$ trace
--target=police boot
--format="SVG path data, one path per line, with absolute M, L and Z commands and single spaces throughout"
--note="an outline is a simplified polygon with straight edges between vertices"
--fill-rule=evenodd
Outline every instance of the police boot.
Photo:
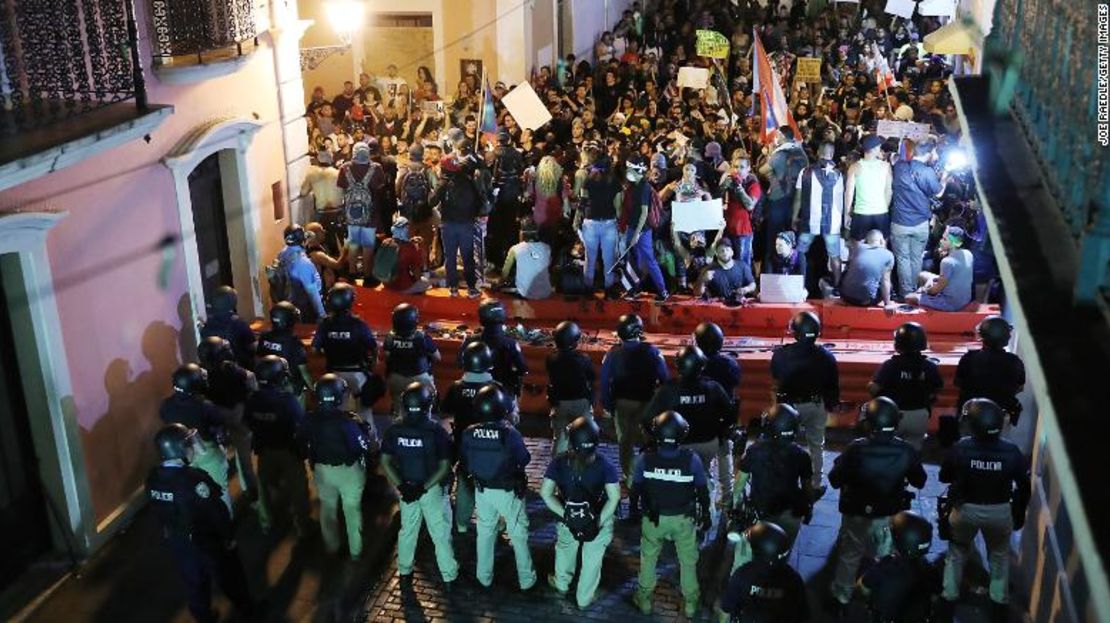
M 632 597 L 632 601 L 635 607 L 644 615 L 651 615 L 653 611 L 653 606 L 650 598 L 641 598 L 639 592 L 635 592 Z

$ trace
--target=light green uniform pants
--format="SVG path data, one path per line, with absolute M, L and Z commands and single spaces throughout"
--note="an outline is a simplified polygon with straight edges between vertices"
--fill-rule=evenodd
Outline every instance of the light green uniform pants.
M 837 547 L 838 554 L 831 591 L 834 597 L 842 604 L 850 602 L 861 560 L 870 545 L 874 557 L 882 557 L 891 553 L 892 539 L 890 527 L 890 517 L 872 517 L 844 514 L 842 518 Z
M 529 526 L 524 501 L 512 491 L 486 488 L 476 493 L 477 527 L 477 579 L 485 587 L 492 585 L 495 548 L 498 532 L 498 519 L 504 517 L 505 527 L 514 551 L 519 584 L 522 590 L 529 590 L 536 583 L 536 574 L 528 544 Z
M 414 382 L 421 382 L 429 386 L 434 387 L 434 380 L 431 375 L 427 373 L 413 376 L 405 376 L 395 373 L 390 373 L 387 378 L 387 388 L 391 401 L 391 405 L 394 421 L 400 420 L 401 414 L 400 395 L 408 385 Z
M 295 528 L 299 531 L 306 529 L 309 523 L 309 502 L 307 478 L 303 459 L 290 449 L 268 449 L 257 455 L 259 483 L 259 518 L 263 528 L 268 529 L 277 510 L 277 502 L 283 502 Z
M 568 442 L 565 433 L 565 427 L 579 417 L 592 417 L 592 406 L 589 400 L 585 399 L 559 401 L 551 408 L 550 415 L 553 437 L 553 457 L 567 450 Z
M 812 482 L 815 488 L 821 486 L 824 460 L 823 455 L 828 414 L 822 400 L 817 402 L 801 403 L 793 405 L 798 412 L 804 440 L 810 457 L 813 471 Z
M 350 465 L 340 465 L 336 466 L 320 464 L 315 465 L 314 475 L 317 491 L 320 502 L 320 515 L 321 533 L 328 553 L 336 553 L 340 547 L 338 527 L 339 506 L 342 502 L 342 509 L 346 525 L 349 551 L 352 558 L 360 557 L 362 550 L 362 520 L 361 501 L 366 479 L 365 469 L 360 461 Z
M 475 494 L 473 482 L 469 477 L 463 476 L 457 476 L 456 480 L 455 495 L 455 505 L 454 521 L 457 531 L 464 534 L 469 528 L 469 523 L 474 513 L 475 505 Z
M 579 607 L 585 608 L 593 601 L 600 579 L 602 564 L 605 552 L 613 537 L 613 518 L 601 525 L 598 535 L 591 541 L 580 543 L 563 523 L 557 524 L 557 539 L 555 553 L 555 586 L 561 592 L 567 591 L 575 573 L 579 549 L 582 553 L 582 562 L 576 592 L 576 600 Z
M 412 574 L 416 547 L 419 539 L 421 526 L 426 523 L 429 535 L 434 545 L 438 567 L 445 582 L 452 582 L 457 578 L 459 567 L 454 555 L 451 538 L 448 501 L 444 495 L 442 486 L 435 486 L 425 492 L 423 496 L 415 502 L 400 502 L 400 527 L 398 537 L 398 571 L 401 576 Z
M 673 540 L 680 567 L 680 588 L 686 604 L 698 603 L 700 596 L 700 589 L 697 576 L 697 567 L 699 555 L 695 525 L 693 519 L 686 515 L 660 515 L 658 525 L 645 516 L 641 523 L 642 536 L 641 541 L 640 568 L 638 580 L 638 598 L 646 603 L 651 601 L 657 583 L 656 566 L 664 543 Z
M 793 514 L 789 509 L 776 515 L 766 517 L 761 520 L 776 524 L 785 531 L 788 537 L 788 549 L 792 549 L 793 545 L 801 526 L 801 518 Z M 734 558 L 729 575 L 742 565 L 752 560 L 753 556 L 750 544 L 747 538 L 743 536 L 735 546 Z
M 956 600 L 959 596 L 963 572 L 977 533 L 982 532 L 988 555 L 990 575 L 989 596 L 992 601 L 998 603 L 1008 603 L 1008 587 L 1010 551 L 1010 538 L 1013 528 L 1010 504 L 967 504 L 955 507 L 950 515 L 951 537 L 946 557 L 943 579 L 943 597 L 948 600 Z
M 355 371 L 337 371 L 333 373 L 342 378 L 347 382 L 348 388 L 348 398 L 344 409 L 358 414 L 364 422 L 368 423 L 374 434 L 380 438 L 379 432 L 376 428 L 373 416 L 372 408 L 362 406 L 359 399 L 359 395 L 363 386 L 369 377 L 366 373 Z
M 222 489 L 222 498 L 231 511 L 231 501 L 229 489 L 229 463 L 225 449 L 215 442 L 201 441 L 190 465 L 207 473 Z
M 928 429 L 929 411 L 926 409 L 916 409 L 914 410 L 903 410 L 901 413 L 902 416 L 896 434 L 920 452 Z
M 618 441 L 620 465 L 626 486 L 631 489 L 635 457 L 634 446 L 644 444 L 641 420 L 644 416 L 644 411 L 648 403 L 644 401 L 635 401 L 623 399 L 616 399 L 614 407 L 614 423 Z

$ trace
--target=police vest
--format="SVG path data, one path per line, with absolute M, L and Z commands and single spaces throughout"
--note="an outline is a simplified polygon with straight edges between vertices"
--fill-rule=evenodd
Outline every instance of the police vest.
M 986 441 L 969 437 L 963 439 L 951 449 L 955 456 L 956 473 L 949 496 L 957 503 L 994 504 L 1009 503 L 1013 496 L 1013 484 L 1015 476 L 1021 477 L 1023 473 L 1024 458 L 1017 446 L 1006 440 L 998 439 Z
M 214 405 L 203 398 L 176 393 L 164 400 L 160 408 L 160 416 L 165 424 L 181 424 L 191 429 L 195 429 L 202 440 L 212 443 L 221 442 L 224 432 L 219 423 L 213 420 Z
M 889 516 L 907 508 L 906 478 L 915 454 L 913 448 L 899 438 L 868 438 L 854 441 L 849 447 L 856 457 L 852 464 L 855 470 L 853 474 L 846 476 L 846 481 L 842 489 L 839 507 L 842 513 L 847 514 L 874 517 Z
M 932 364 L 928 359 L 923 356 L 896 355 L 892 358 L 897 372 L 897 380 L 889 387 L 883 386 L 883 394 L 889 397 L 903 410 L 913 410 L 929 408 L 930 388 L 926 385 L 927 371 Z
M 467 428 L 479 422 L 475 415 L 473 400 L 479 390 L 487 384 L 487 382 L 465 382 L 460 380 L 455 382 L 448 391 L 449 403 L 452 410 L 454 440 L 457 447 L 461 442 L 462 436 Z
M 514 339 L 497 330 L 493 331 L 484 330 L 477 338 L 488 346 L 493 356 L 493 368 L 492 373 L 493 379 L 499 382 L 512 394 L 519 394 L 522 373 L 519 369 L 520 347 Z
M 464 432 L 469 441 L 467 447 L 466 463 L 468 471 L 481 486 L 491 488 L 508 489 L 512 488 L 511 475 L 506 467 L 511 458 L 507 442 L 507 428 L 499 423 L 475 424 Z
M 209 390 L 206 396 L 216 405 L 230 409 L 245 401 L 249 392 L 246 379 L 246 371 L 235 363 L 224 360 L 208 369 Z
M 614 373 L 612 384 L 613 398 L 640 401 L 647 401 L 655 389 L 657 379 L 655 373 L 658 354 L 655 348 L 645 343 L 634 342 L 620 344 L 611 351 L 610 357 L 617 358 L 612 361 Z
M 351 414 L 339 410 L 327 409 L 309 415 L 305 430 L 305 436 L 308 447 L 308 457 L 311 462 L 329 465 L 351 465 L 360 459 L 366 444 L 351 418 Z
M 226 519 L 217 508 L 205 505 L 211 500 L 219 500 L 223 490 L 203 471 L 189 466 L 173 467 L 158 465 L 150 473 L 146 481 L 146 489 L 151 506 L 163 529 L 163 536 L 168 539 L 190 539 L 199 545 L 204 545 L 218 540 Z
M 680 448 L 674 456 L 664 456 L 656 450 L 643 454 L 643 466 L 644 488 L 650 502 L 660 515 L 683 515 L 692 512 L 695 499 L 694 473 L 692 468 L 693 454 L 689 449 Z
M 397 461 L 397 468 L 402 481 L 406 482 L 425 483 L 437 469 L 438 460 L 435 444 L 435 431 L 430 428 L 435 425 L 430 422 L 426 425 L 414 426 L 403 422 L 393 426 L 390 430 L 390 434 L 395 436 L 395 454 Z
M 366 345 L 361 343 L 360 337 L 362 333 L 361 327 L 362 321 L 347 314 L 341 314 L 323 319 L 316 330 L 322 334 L 321 345 L 325 354 L 328 370 L 347 371 L 363 371 L 367 363 L 366 359 L 367 355 Z
M 305 357 L 304 346 L 296 336 L 285 331 L 274 330 L 266 333 L 261 336 L 258 343 L 258 356 L 263 357 L 267 355 L 277 355 L 287 360 L 292 372 L 290 381 L 298 394 L 303 387 L 304 381 L 301 374 L 295 369 L 299 366 L 305 364 Z
M 262 452 L 272 449 L 278 449 L 294 451 L 296 447 L 295 438 L 298 412 L 291 410 L 300 408 L 293 395 L 274 387 L 264 387 L 259 391 L 254 393 L 247 399 L 244 411 L 244 421 L 253 433 L 252 445 L 255 452 Z
M 677 385 L 677 391 L 672 409 L 683 415 L 691 427 L 683 443 L 692 444 L 710 441 L 718 437 L 721 432 L 721 424 L 724 414 L 719 412 L 720 406 L 712 404 L 709 383 L 700 378 L 692 383 L 679 381 Z
M 387 366 L 390 372 L 408 377 L 424 374 L 430 371 L 431 365 L 430 358 L 432 354 L 427 348 L 425 334 L 421 331 L 417 331 L 409 336 L 399 336 L 392 332 L 385 337 L 383 347 L 387 357 Z

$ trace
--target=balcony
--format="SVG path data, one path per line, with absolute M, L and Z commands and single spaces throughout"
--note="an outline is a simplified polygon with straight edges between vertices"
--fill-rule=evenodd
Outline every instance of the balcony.
M 233 72 L 241 66 L 258 47 L 254 0 L 150 0 L 151 5 L 154 70 L 160 81 L 171 83 L 187 83 L 213 78 Z

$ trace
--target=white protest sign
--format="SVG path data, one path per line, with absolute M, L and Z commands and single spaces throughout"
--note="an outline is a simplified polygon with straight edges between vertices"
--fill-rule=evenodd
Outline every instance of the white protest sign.
M 915 8 L 915 3 L 911 0 L 887 0 L 885 11 L 886 13 L 898 16 L 909 20 L 913 15 Z
M 923 0 L 918 7 L 919 14 L 923 16 L 937 16 L 950 17 L 955 16 L 957 0 Z
M 672 215 L 675 231 L 684 232 L 691 232 L 707 230 L 719 230 L 724 224 L 723 206 L 719 198 L 701 201 L 688 201 L 684 202 L 676 201 L 672 203 Z
M 708 69 L 704 68 L 690 67 L 680 67 L 677 80 L 677 87 L 682 88 L 687 87 L 697 89 L 703 89 L 708 85 L 709 79 L 709 74 Z
M 918 141 L 926 137 L 930 134 L 932 129 L 930 125 L 918 123 L 889 120 L 880 120 L 877 125 L 876 134 L 884 137 L 903 138 Z
M 525 81 L 520 83 L 502 98 L 502 102 L 518 124 L 522 127 L 531 130 L 536 130 L 552 119 L 552 115 L 529 83 Z

